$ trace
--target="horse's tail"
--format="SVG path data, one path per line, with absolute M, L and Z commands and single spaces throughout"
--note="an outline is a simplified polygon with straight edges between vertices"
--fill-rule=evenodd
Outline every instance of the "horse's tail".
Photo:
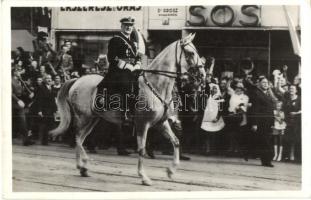
M 68 100 L 68 94 L 71 87 L 75 82 L 78 79 L 73 79 L 66 81 L 59 91 L 57 98 L 57 106 L 60 116 L 60 123 L 56 129 L 50 131 L 49 134 L 54 137 L 58 135 L 62 134 L 67 131 L 71 123 L 72 114 L 71 111 L 71 107 Z

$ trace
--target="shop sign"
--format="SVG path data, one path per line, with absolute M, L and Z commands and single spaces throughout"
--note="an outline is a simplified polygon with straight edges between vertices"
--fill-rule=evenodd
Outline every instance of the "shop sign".
M 111 12 L 118 11 L 141 11 L 142 9 L 142 7 L 140 6 L 122 6 L 112 7 L 108 6 L 98 7 L 91 6 L 89 7 L 61 7 L 60 10 L 63 11 L 96 11 L 106 11 L 108 12 L 113 11 Z
M 189 9 L 190 18 L 187 22 L 188 25 L 193 26 L 218 26 L 222 27 L 239 26 L 260 26 L 261 18 L 260 11 L 261 7 L 256 5 L 231 6 L 227 5 L 219 5 L 215 6 L 207 6 L 209 7 L 201 6 L 190 6 Z
M 186 15 L 186 7 L 182 6 L 176 6 L 174 7 L 149 7 L 149 25 L 148 29 L 150 30 L 155 29 L 179 29 L 185 25 Z
M 212 26 L 221 27 L 236 27 L 234 26 L 247 27 L 272 26 L 286 27 L 287 23 L 284 11 L 281 6 L 269 6 L 247 5 L 236 6 L 228 5 L 217 5 L 215 6 L 192 6 L 188 7 L 188 12 L 189 16 L 186 25 L 189 26 L 199 26 L 214 27 Z M 289 6 L 290 7 L 291 17 L 297 27 L 299 20 L 299 6 Z
M 139 6 L 115 6 L 117 7 L 106 6 L 100 7 L 90 6 L 88 7 L 60 7 L 52 9 L 52 28 L 57 29 L 62 29 L 69 30 L 67 29 L 105 30 L 120 30 L 120 18 L 132 16 L 131 17 L 135 18 L 135 26 L 141 30 L 143 26 L 143 7 Z

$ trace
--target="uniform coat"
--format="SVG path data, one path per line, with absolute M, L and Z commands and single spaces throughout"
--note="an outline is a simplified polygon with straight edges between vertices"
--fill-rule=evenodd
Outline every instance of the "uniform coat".
M 124 96 L 129 93 L 138 92 L 138 86 L 136 82 L 136 77 L 127 69 L 118 68 L 118 64 L 121 60 L 133 65 L 135 65 L 137 61 L 141 61 L 141 57 L 137 53 L 137 48 L 133 40 L 126 38 L 121 32 L 114 37 L 110 41 L 108 47 L 108 53 L 109 69 L 104 81 L 99 84 L 99 89 L 104 87 L 108 88 L 108 93 L 111 94 L 116 94 L 114 93 L 120 94 Z

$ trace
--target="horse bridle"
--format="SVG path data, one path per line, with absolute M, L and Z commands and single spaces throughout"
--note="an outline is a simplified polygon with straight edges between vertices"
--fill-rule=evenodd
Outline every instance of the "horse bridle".
M 198 54 L 197 50 L 192 46 L 187 43 L 183 45 L 184 44 L 180 44 L 181 48 L 181 52 L 179 58 L 179 63 L 178 60 L 178 44 L 182 42 L 181 41 L 177 41 L 179 42 L 176 42 L 175 55 L 177 68 L 177 72 L 168 71 L 164 70 L 151 70 L 141 69 L 140 71 L 143 73 L 148 72 L 146 73 L 151 73 L 160 75 L 169 77 L 170 78 L 175 78 L 181 77 L 185 75 L 193 76 L 188 72 L 181 73 L 181 58 L 184 51 L 185 46 L 189 46 L 188 45 Z M 197 63 L 198 63 L 199 57 L 198 55 L 197 59 Z M 186 60 L 188 64 L 190 63 L 188 62 L 190 61 Z M 177 76 L 174 76 L 175 75 Z
M 177 70 L 176 72 L 161 70 L 147 70 L 143 69 L 141 70 L 143 78 L 145 83 L 152 92 L 160 101 L 163 104 L 164 108 L 164 113 L 162 118 L 159 123 L 165 121 L 165 117 L 168 109 L 170 105 L 173 100 L 173 98 L 171 98 L 168 103 L 163 99 L 162 99 L 160 95 L 146 78 L 145 73 L 149 73 L 156 74 L 164 76 L 171 78 L 177 79 L 177 85 L 179 92 L 181 88 L 181 82 L 180 78 L 185 75 L 188 75 L 194 77 L 188 72 L 181 72 L 181 62 L 182 54 L 185 53 L 184 51 L 185 46 L 189 45 L 189 43 L 183 44 L 182 45 L 180 40 L 176 43 L 175 54 Z M 179 57 L 179 62 L 178 59 L 178 44 L 180 44 L 181 50 Z M 191 48 L 198 54 L 198 53 L 195 48 L 190 45 Z M 199 61 L 199 56 L 197 56 L 197 61 L 196 65 L 198 65 Z M 188 60 L 185 61 L 189 64 Z

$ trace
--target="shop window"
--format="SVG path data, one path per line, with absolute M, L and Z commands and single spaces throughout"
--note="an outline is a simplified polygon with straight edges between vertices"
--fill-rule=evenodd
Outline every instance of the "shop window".
M 234 75 L 240 75 L 243 73 L 241 63 L 245 59 L 251 59 L 254 63 L 255 67 L 254 74 L 268 74 L 269 50 L 269 33 L 262 31 L 247 31 L 241 30 L 237 31 L 219 30 L 212 30 L 206 31 L 196 31 L 196 36 L 193 42 L 197 48 L 201 56 L 208 57 L 214 57 L 216 60 L 215 64 L 214 73 L 217 77 L 224 71 L 230 71 L 234 72 Z
M 65 40 L 69 40 L 77 42 L 78 46 L 79 54 L 83 55 L 83 59 L 82 63 L 89 67 L 93 67 L 100 53 L 101 54 L 107 54 L 108 52 L 108 47 L 109 41 L 113 36 L 116 33 L 112 32 L 98 32 L 100 33 L 88 32 L 75 33 L 65 32 L 58 32 L 57 35 L 58 46 L 59 48 L 63 44 Z

